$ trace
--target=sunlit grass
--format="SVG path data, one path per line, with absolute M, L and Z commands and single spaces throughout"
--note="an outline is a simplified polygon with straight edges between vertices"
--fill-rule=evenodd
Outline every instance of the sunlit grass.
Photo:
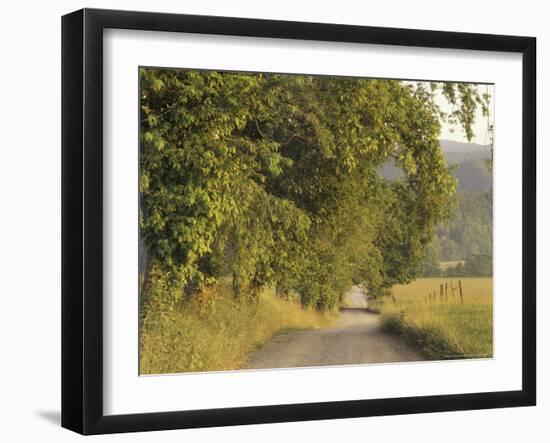
M 175 311 L 169 312 L 150 312 L 142 323 L 140 337 L 140 374 L 151 374 L 230 370 L 237 369 L 243 366 L 250 351 L 266 342 L 275 334 L 293 329 L 318 328 L 328 325 L 331 319 L 329 314 L 323 314 L 317 311 L 303 309 L 298 302 L 288 301 L 276 296 L 273 290 L 266 289 L 260 295 L 258 304 L 247 301 L 237 302 L 231 297 L 229 289 L 223 286 L 219 286 Z
M 414 341 L 423 348 L 429 357 L 440 359 L 465 358 L 487 358 L 493 356 L 493 278 L 461 278 L 463 293 L 463 305 L 460 301 L 458 290 L 455 291 L 454 298 L 449 288 L 447 299 L 440 297 L 440 284 L 451 283 L 457 288 L 459 279 L 441 278 L 423 278 L 406 285 L 398 285 L 393 288 L 393 297 L 387 297 L 379 306 L 383 316 L 384 328 L 388 331 L 400 333 Z

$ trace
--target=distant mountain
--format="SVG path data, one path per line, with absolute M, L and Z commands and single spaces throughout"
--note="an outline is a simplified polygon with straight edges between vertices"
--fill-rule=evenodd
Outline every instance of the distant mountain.
M 490 159 L 491 155 L 490 151 L 474 151 L 452 152 L 447 152 L 443 151 L 446 160 L 448 164 L 452 164 L 461 163 L 472 160 L 479 160 L 484 161 Z
M 458 181 L 458 189 L 461 191 L 481 191 L 485 192 L 491 190 L 493 186 L 493 179 L 492 174 L 489 173 L 486 162 L 483 160 L 468 160 L 461 163 L 457 163 L 456 169 L 452 170 L 453 175 Z
M 461 191 L 488 191 L 492 189 L 492 176 L 487 168 L 486 161 L 491 159 L 491 149 L 490 145 L 483 145 L 472 143 L 463 143 L 447 140 L 441 140 L 440 145 L 449 166 L 455 166 L 452 172 L 455 178 L 457 178 L 459 183 L 458 189 Z
M 459 142 L 448 140 L 440 140 L 440 146 L 444 153 L 453 153 L 476 152 L 481 152 L 490 153 L 490 145 L 482 145 L 474 143 L 467 143 Z
M 445 158 L 449 166 L 453 167 L 452 170 L 453 176 L 459 181 L 458 188 L 461 191 L 480 191 L 485 192 L 492 189 L 492 177 L 487 168 L 486 161 L 491 158 L 491 151 L 489 145 L 483 145 L 472 143 L 463 143 L 447 140 L 441 140 L 440 143 Z M 402 171 L 394 165 L 393 161 L 388 161 L 382 166 L 381 171 L 382 176 L 389 179 L 398 179 L 403 177 Z

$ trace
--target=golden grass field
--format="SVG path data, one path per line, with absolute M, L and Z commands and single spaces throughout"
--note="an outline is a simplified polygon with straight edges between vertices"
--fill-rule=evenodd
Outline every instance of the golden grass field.
M 422 347 L 430 358 L 439 359 L 470 358 L 490 358 L 493 354 L 493 278 L 460 278 L 462 284 L 464 301 L 461 305 L 457 289 L 453 298 L 449 289 L 447 300 L 440 298 L 440 284 L 451 283 L 457 288 L 459 278 L 422 278 L 405 285 L 394 286 L 392 290 L 393 297 L 386 297 L 379 305 L 385 330 L 402 334 Z M 434 299 L 433 291 L 437 292 Z
M 303 309 L 298 302 L 287 301 L 275 295 L 273 290 L 263 290 L 257 304 L 244 301 L 242 303 L 236 302 L 230 294 L 230 290 L 221 285 L 211 290 L 197 301 L 188 303 L 180 309 L 170 312 L 152 312 L 142 322 L 140 337 L 140 374 L 233 370 L 242 367 L 248 354 L 275 334 L 295 329 L 318 328 L 328 325 L 332 315 Z

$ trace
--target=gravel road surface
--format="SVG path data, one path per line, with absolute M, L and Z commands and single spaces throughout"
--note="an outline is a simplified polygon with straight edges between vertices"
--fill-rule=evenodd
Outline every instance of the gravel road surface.
M 299 367 L 394 362 L 419 361 L 427 359 L 416 350 L 412 348 L 402 339 L 398 337 L 387 335 L 381 331 L 380 315 L 366 311 L 367 303 L 366 291 L 358 286 L 354 286 L 347 295 L 347 307 L 340 309 L 340 316 L 333 326 L 324 329 L 293 332 L 276 337 L 250 356 L 246 369 Z

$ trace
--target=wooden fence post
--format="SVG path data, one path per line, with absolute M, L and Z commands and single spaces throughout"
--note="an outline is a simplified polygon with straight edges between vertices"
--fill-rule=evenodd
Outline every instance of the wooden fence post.
M 449 283 L 445 282 L 445 298 L 448 298 L 448 284 Z
M 444 291 L 443 284 L 440 284 L 440 299 L 443 300 L 444 296 Z M 447 299 L 445 296 L 445 301 L 447 301 Z
M 462 287 L 461 280 L 459 280 L 458 283 L 460 299 L 461 304 L 463 304 L 464 300 L 463 299 L 463 291 Z

